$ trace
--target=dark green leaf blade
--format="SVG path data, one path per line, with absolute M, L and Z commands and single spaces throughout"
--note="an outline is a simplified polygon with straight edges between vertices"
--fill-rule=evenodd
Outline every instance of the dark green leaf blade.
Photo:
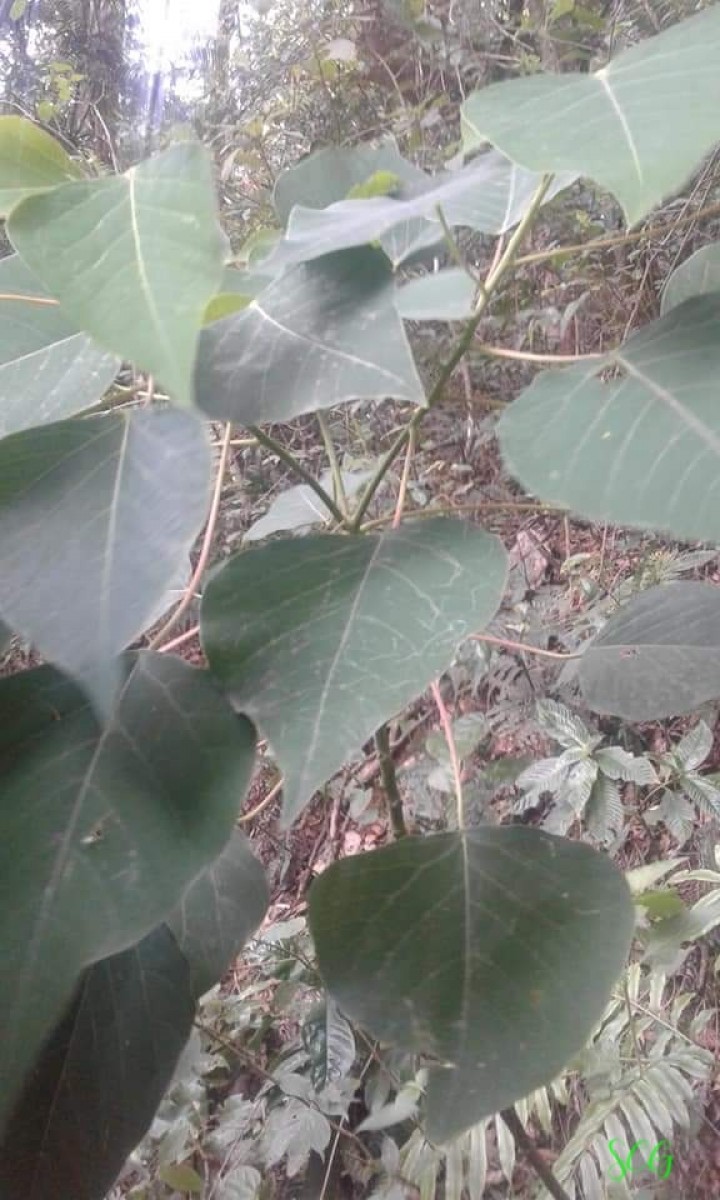
M 327 408 L 360 397 L 387 396 L 423 404 L 424 392 L 401 321 L 395 308 L 393 278 L 387 260 L 381 252 L 364 249 L 343 252 L 287 271 L 246 308 L 212 324 L 202 333 L 196 371 L 196 403 L 210 416 L 247 424 L 289 420 L 303 413 Z
M 450 662 L 460 641 L 489 623 L 502 598 L 506 569 L 505 553 L 498 539 L 462 522 L 430 518 L 383 534 L 348 539 L 322 535 L 278 542 L 235 556 L 210 581 L 204 593 L 201 617 L 202 641 L 213 671 L 224 684 L 234 705 L 254 718 L 269 738 L 284 775 L 284 819 L 291 820 L 319 787 L 387 720 L 426 688 Z
M 0 116 L 0 217 L 6 217 L 13 207 L 27 196 L 74 181 L 83 176 L 80 168 L 53 137 L 30 121 L 18 116 Z
M 220 854 L 230 834 L 254 764 L 254 731 L 233 713 L 207 675 L 169 656 L 144 654 L 126 660 L 128 674 L 114 719 L 101 730 L 81 692 L 47 666 L 0 681 L 0 847 L 2 975 L 0 979 L 0 1023 L 4 1032 L 0 1047 L 1 1121 L 45 1037 L 59 1019 L 83 968 L 134 943 L 167 916 L 190 882 Z
M 445 1065 L 431 1068 L 428 1086 L 428 1136 L 443 1142 L 551 1080 L 585 1041 L 603 1011 L 609 991 L 624 965 L 634 929 L 634 909 L 627 883 L 611 861 L 586 846 L 523 827 L 486 827 L 470 831 L 404 839 L 383 849 L 345 859 L 327 869 L 311 887 L 309 916 L 322 976 L 344 1011 L 377 1037 L 407 1051 L 425 1054 Z
M 616 195 L 632 224 L 679 188 L 720 136 L 717 114 L 720 104 L 720 75 L 716 69 L 720 50 L 720 8 L 715 5 L 622 53 L 594 74 L 532 75 L 492 85 L 470 96 L 462 108 L 463 140 L 468 150 L 489 141 L 522 166 L 534 171 L 579 171 Z
M 269 896 L 264 873 L 243 835 L 235 830 L 222 854 L 193 882 L 169 920 L 130 948 L 87 969 L 68 1013 L 52 1034 L 12 1116 L 0 1152 L 0 1184 L 4 1200 L 92 1200 L 105 1195 L 127 1157 L 151 1123 L 187 1039 L 200 995 L 217 982 L 264 916 Z
M 269 902 L 268 886 L 263 868 L 252 852 L 248 839 L 239 830 L 234 830 L 223 852 L 188 889 L 167 922 L 183 955 L 190 963 L 194 995 L 199 998 L 219 980 L 227 967 L 263 919 Z
M 192 378 L 197 342 L 206 306 L 221 286 L 225 243 L 218 226 L 210 157 L 201 145 L 182 142 L 122 175 L 74 184 L 27 199 L 14 209 L 7 228 L 13 245 L 52 295 L 59 299 L 64 315 L 108 350 L 152 373 L 178 402 L 188 407 L 192 404 Z
M 73 329 L 56 305 L 24 303 L 19 299 L 0 302 L 0 437 L 37 425 L 66 417 L 91 407 L 98 402 L 113 380 L 120 361 L 94 345 L 88 336 Z M 16 254 L 0 260 L 0 293 L 37 300 L 48 300 L 47 293 Z
M 592 519 L 667 531 L 682 539 L 719 541 L 720 535 L 720 410 L 717 403 L 717 381 L 720 376 L 720 293 L 691 299 L 631 337 L 621 347 L 591 363 L 543 373 L 503 413 L 499 425 L 502 452 L 509 470 L 533 493 Z
M 49 659 L 86 684 L 103 712 L 111 707 L 116 675 L 116 655 L 149 625 L 169 587 L 174 586 L 205 515 L 210 486 L 211 458 L 205 427 L 192 413 L 147 410 L 50 424 L 10 436 L 0 442 L 0 615 Z
M 107 1193 L 128 1155 L 150 1125 L 192 1028 L 195 1008 L 187 965 L 167 927 L 161 926 L 132 948 L 97 963 L 86 972 L 67 1014 L 49 1039 L 9 1121 L 0 1150 L 0 1189 L 5 1200 L 98 1200 Z
M 692 711 L 709 701 L 720 697 L 720 591 L 715 585 L 690 582 L 678 582 L 648 589 L 634 598 L 614 615 L 587 648 L 580 663 L 579 674 L 584 697 L 592 709 L 639 721 L 659 719 Z

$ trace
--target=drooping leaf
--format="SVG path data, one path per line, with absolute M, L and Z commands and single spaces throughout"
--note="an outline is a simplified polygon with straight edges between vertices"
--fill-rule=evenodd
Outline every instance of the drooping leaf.
M 3 891 L 0 920 L 3 972 L 0 981 L 0 1078 L 0 1121 L 4 1119 L 43 1041 L 61 1017 L 84 967 L 134 944 L 167 916 L 189 883 L 220 854 L 230 834 L 253 767 L 254 736 L 251 726 L 232 713 L 208 676 L 169 656 L 144 654 L 126 660 L 127 675 L 114 719 L 101 730 L 80 690 L 47 666 L 0 681 L 1 850 Z
M 588 647 L 580 661 L 579 674 L 584 697 L 592 709 L 639 721 L 658 719 L 691 711 L 720 696 L 720 590 L 708 583 L 677 582 L 649 589 L 635 597 L 612 617 Z
M 330 512 L 309 485 L 301 484 L 292 487 L 278 496 L 272 503 L 266 514 L 253 523 L 243 537 L 243 543 L 258 541 L 276 532 L 301 529 L 328 522 L 332 518 Z M 342 471 L 342 476 L 346 498 L 352 498 L 372 476 L 371 471 Z M 326 471 L 318 480 L 328 494 L 332 495 L 333 482 L 331 471 Z
M 699 249 L 673 271 L 664 288 L 661 299 L 661 314 L 666 314 L 683 302 L 693 297 L 720 291 L 720 242 L 716 242 Z
M 449 225 L 467 226 L 481 233 L 498 234 L 513 228 L 526 212 L 540 182 L 539 176 L 516 166 L 503 156 L 491 151 L 455 171 L 427 178 L 426 187 L 407 198 L 389 196 L 360 200 L 345 199 L 322 209 L 297 205 L 291 212 L 285 237 L 268 261 L 268 266 L 285 267 L 345 249 L 379 241 L 393 265 L 397 266 L 416 250 L 442 240 L 443 232 L 436 211 L 440 206 Z M 552 185 L 545 199 L 550 199 L 574 180 L 574 175 L 562 173 Z M 395 243 L 391 233 L 401 227 Z
M 197 999 L 210 983 L 216 982 L 263 916 L 267 902 L 267 887 L 261 867 L 237 832 L 219 859 L 201 874 L 182 899 L 182 908 L 135 946 L 100 962 L 86 970 L 70 1009 L 49 1040 L 14 1112 L 0 1154 L 0 1180 L 6 1200 L 41 1200 L 51 1192 L 55 1200 L 93 1200 L 105 1194 L 127 1157 L 151 1123 L 191 1029 Z M 172 930 L 178 924 L 184 934 L 179 943 Z M 214 894 L 219 879 L 226 894 Z M 236 884 L 233 896 L 227 887 Z
M 94 1200 L 105 1195 L 127 1157 L 150 1125 L 189 1035 L 200 995 L 216 983 L 264 915 L 268 900 L 266 879 L 245 838 L 235 830 L 223 853 L 192 884 L 166 922 L 134 946 L 93 965 L 84 974 L 68 1012 L 50 1037 L 14 1111 L 0 1150 L 0 1185 L 5 1200 Z
M 269 901 L 267 884 L 263 868 L 253 854 L 247 839 L 238 830 L 234 830 L 229 841 L 220 855 L 189 888 L 168 918 L 167 925 L 174 936 L 179 949 L 190 965 L 193 994 L 197 1000 L 216 983 L 262 920 Z
M 50 298 L 17 254 L 0 260 L 0 293 L 18 298 L 13 300 L 0 300 L 0 437 L 27 428 L 72 415 L 97 403 L 112 382 L 120 361 L 94 345 L 88 336 L 75 330 L 61 313 L 56 303 L 46 303 Z M 31 301 L 22 302 L 23 296 L 32 297 Z
M 225 244 L 218 225 L 209 154 L 199 144 L 179 143 L 122 175 L 70 185 L 26 200 L 12 212 L 7 231 L 16 249 L 52 295 L 59 299 L 64 316 L 109 350 L 153 374 L 174 399 L 188 407 L 192 402 L 192 376 L 198 338 L 205 308 L 221 285 Z
M 180 412 L 147 410 L 49 424 L 11 436 L 0 442 L 0 613 L 11 626 L 38 647 L 42 654 L 88 686 L 100 709 L 111 708 L 117 674 L 116 655 L 146 628 L 186 559 L 206 512 L 212 460 L 204 427 L 194 415 Z
M 509 470 L 531 492 L 592 519 L 673 532 L 678 539 L 720 540 L 720 409 L 717 403 L 717 381 L 720 376 L 720 294 L 692 299 L 630 337 L 620 348 L 591 362 L 541 374 L 502 415 L 499 426 L 502 451 Z
M 495 538 L 467 524 L 443 519 L 423 520 L 386 533 L 350 539 L 321 535 L 272 543 L 230 559 L 210 581 L 204 593 L 201 618 L 202 639 L 209 662 L 237 708 L 253 716 L 269 738 L 284 776 L 284 815 L 290 821 L 315 792 L 382 724 L 422 691 L 447 666 L 463 637 L 486 626 L 501 602 L 506 566 L 504 551 Z
M 466 320 L 471 315 L 474 299 L 478 289 L 467 272 L 460 268 L 451 268 L 413 279 L 397 288 L 395 295 L 395 303 L 401 317 L 405 320 L 459 321 Z
M 0 217 L 4 217 L 25 197 L 75 181 L 82 177 L 81 169 L 53 137 L 30 121 L 21 117 L 12 115 L 0 117 Z
M 469 150 L 488 141 L 527 169 L 540 172 L 576 171 L 595 180 L 618 198 L 630 223 L 638 221 L 659 203 L 679 189 L 702 158 L 720 138 L 717 114 L 720 103 L 720 77 L 716 69 L 720 46 L 720 8 L 715 5 L 620 54 L 606 66 L 591 74 L 531 75 L 492 85 L 470 96 L 461 109 L 464 146 Z
M 393 302 L 393 279 L 387 260 L 380 252 L 362 248 L 330 256 L 321 261 L 298 266 L 274 282 L 245 309 L 214 323 L 202 332 L 196 372 L 196 402 L 208 415 L 245 424 L 281 421 L 361 397 L 387 396 L 423 404 L 424 393 L 403 327 Z
M 627 884 L 612 862 L 586 846 L 523 827 L 484 827 L 469 832 L 407 838 L 380 850 L 348 858 L 328 868 L 313 885 L 310 895 L 310 925 L 323 978 L 345 1012 L 377 1037 L 407 1051 L 428 1055 L 432 1061 L 427 1090 L 428 1134 L 433 1141 L 445 1141 L 552 1079 L 586 1040 L 625 961 L 633 933 L 634 909 Z
M 352 1027 L 339 1010 L 333 998 L 328 995 L 309 1014 L 303 1026 L 302 1033 L 303 1043 L 310 1057 L 312 1082 L 315 1090 L 319 1092 L 330 1083 L 340 1083 L 349 1073 L 356 1057 L 356 1046 Z

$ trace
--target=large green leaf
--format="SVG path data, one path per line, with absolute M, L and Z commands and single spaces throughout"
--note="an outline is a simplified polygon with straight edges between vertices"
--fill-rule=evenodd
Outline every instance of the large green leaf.
M 720 409 L 717 402 L 720 373 L 720 293 L 690 300 L 636 334 L 615 351 L 592 362 L 544 373 L 504 412 L 499 424 L 502 451 L 508 468 L 529 491 L 593 519 L 669 531 L 683 539 L 720 541 Z
M 652 720 L 692 711 L 706 702 L 720 697 L 720 590 L 712 584 L 679 582 L 652 588 L 638 595 L 612 617 L 586 650 L 580 664 L 580 679 L 586 701 L 594 710 L 612 713 L 630 720 Z
M 394 138 L 389 138 L 377 145 L 363 144 L 352 147 L 325 147 L 310 155 L 279 175 L 273 197 L 276 210 L 283 225 L 287 224 L 294 206 L 311 209 L 322 209 L 348 198 L 353 189 L 364 184 L 379 172 L 387 172 L 399 181 L 398 197 L 406 200 L 432 185 L 431 177 L 401 156 Z M 442 240 L 442 230 L 436 223 L 430 224 L 421 217 L 408 220 L 386 232 L 379 240 L 384 251 L 393 263 L 398 264 L 419 249 Z
M 0 121 L 0 217 L 6 217 L 14 206 L 26 197 L 38 192 L 53 188 L 81 178 L 82 172 L 80 168 L 53 137 L 31 122 L 19 116 L 1 116 Z
M 147 627 L 186 558 L 206 513 L 212 460 L 204 427 L 193 414 L 146 410 L 51 424 L 10 436 L 0 442 L 0 616 L 39 648 L 43 655 L 85 683 L 102 711 L 111 707 L 117 675 L 116 655 Z
M 470 633 L 485 627 L 499 606 L 505 581 L 506 558 L 499 540 L 470 525 L 446 519 L 423 520 L 383 534 L 344 538 L 322 535 L 283 541 L 245 552 L 230 560 L 208 583 L 202 603 L 202 641 L 213 670 L 223 682 L 235 706 L 253 716 L 268 737 L 284 775 L 284 814 L 291 820 L 314 793 L 388 719 L 400 710 L 450 664 L 457 645 Z
M 720 291 L 720 241 L 700 248 L 686 260 L 672 273 L 663 290 L 661 301 L 661 313 L 665 314 L 685 301 L 693 297 Z
M 472 831 L 404 839 L 380 850 L 348 858 L 328 868 L 311 887 L 309 917 L 322 977 L 344 1011 L 378 1038 L 404 1050 L 427 1055 L 432 1063 L 427 1091 L 428 1136 L 443 1142 L 550 1081 L 583 1045 L 603 1011 L 609 990 L 623 967 L 633 934 L 634 908 L 626 881 L 611 861 L 586 846 L 523 827 L 484 827 Z
M 4 1119 L 44 1040 L 58 1021 L 84 968 L 135 943 L 166 917 L 190 882 L 220 854 L 229 837 L 254 764 L 253 728 L 231 711 L 208 676 L 170 656 L 142 654 L 126 662 L 128 672 L 115 718 L 101 730 L 81 692 L 47 666 L 0 681 L 0 876 L 2 883 L 0 927 L 3 969 L 0 984 L 0 1079 L 0 1119 Z
M 48 300 L 47 293 L 16 254 L 0 260 L 0 293 L 18 298 L 11 301 L 0 299 L 0 436 L 72 415 L 96 404 L 112 382 L 119 364 L 118 360 L 95 345 L 87 335 L 73 328 L 56 305 L 44 305 L 18 299 L 24 296 L 37 300 Z
M 406 196 L 427 186 L 430 178 L 424 171 L 401 156 L 394 138 L 390 137 L 377 144 L 362 144 L 352 147 L 327 146 L 322 148 L 280 173 L 275 184 L 273 199 L 278 218 L 285 226 L 295 205 L 316 209 L 321 209 L 345 199 L 353 188 L 364 183 L 379 171 L 387 171 L 400 180 L 402 194 Z
M 120 176 L 73 184 L 26 200 L 12 212 L 7 231 L 16 249 L 52 295 L 59 299 L 66 318 L 96 339 L 99 344 L 152 373 L 177 401 L 189 406 L 192 401 L 192 375 L 199 332 L 207 304 L 220 288 L 223 270 L 224 241 L 218 225 L 209 155 L 199 144 L 180 143 Z
M 395 266 L 415 250 L 442 239 L 442 228 L 436 217 L 440 206 L 449 225 L 467 226 L 484 233 L 499 234 L 512 228 L 526 212 L 540 181 L 540 176 L 517 166 L 495 151 L 490 151 L 457 170 L 428 178 L 426 187 L 407 199 L 390 197 L 344 200 L 321 209 L 296 206 L 290 215 L 286 235 L 268 260 L 268 266 L 280 267 L 313 259 L 334 252 L 379 241 Z M 546 200 L 569 185 L 576 176 L 566 173 L 555 180 Z M 397 246 L 386 241 L 390 231 L 402 225 Z M 410 237 L 409 229 L 418 231 Z
M 210 416 L 245 424 L 280 421 L 361 397 L 388 397 L 422 403 L 425 395 L 400 318 L 395 308 L 393 279 L 386 257 L 379 251 L 367 248 L 342 252 L 289 270 L 243 310 L 215 322 L 202 332 L 196 372 L 196 403 Z
M 97 1200 L 105 1195 L 127 1157 L 151 1123 L 191 1029 L 197 998 L 217 981 L 259 923 L 268 905 L 265 875 L 243 836 L 236 831 L 220 857 L 192 884 L 168 922 L 152 931 L 139 944 L 97 963 L 85 972 L 68 1013 L 52 1034 L 13 1113 L 0 1152 L 0 1187 L 6 1200 Z
M 472 312 L 474 300 L 478 291 L 477 285 L 467 272 L 461 268 L 449 268 L 442 271 L 415 278 L 397 288 L 395 295 L 396 308 L 404 320 L 460 321 L 467 320 Z
M 595 180 L 618 198 L 630 223 L 636 222 L 664 199 L 679 189 L 707 151 L 720 139 L 720 6 L 713 7 L 620 54 L 595 74 L 532 75 L 493 85 L 473 94 L 462 107 L 463 140 L 468 150 L 488 141 L 527 169 L 545 172 L 576 171 Z

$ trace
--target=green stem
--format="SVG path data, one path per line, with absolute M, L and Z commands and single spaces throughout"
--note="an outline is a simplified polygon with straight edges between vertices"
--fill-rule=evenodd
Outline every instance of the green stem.
M 358 532 L 365 514 L 377 490 L 395 459 L 405 446 L 412 430 L 418 427 L 429 410 L 439 403 L 452 375 L 472 344 L 475 334 L 493 293 L 513 263 L 527 231 L 532 226 L 550 185 L 552 175 L 545 175 L 540 182 L 528 210 L 512 235 L 496 266 L 492 269 L 483 283 L 479 284 L 479 294 L 473 311 L 451 354 L 443 366 L 424 407 L 417 409 L 404 429 L 384 457 L 367 487 L 351 521 L 350 528 L 352 532 Z
M 395 766 L 390 747 L 389 730 L 387 725 L 382 725 L 375 734 L 375 742 L 392 831 L 396 840 L 407 835 L 408 831 L 405 821 L 402 802 L 398 786 Z
M 569 1194 L 561 1185 L 545 1162 L 524 1127 L 514 1108 L 508 1108 L 501 1111 L 500 1116 L 535 1172 L 551 1196 L 558 1200 L 570 1200 Z
M 300 462 L 295 456 L 271 436 L 262 431 L 259 427 L 254 425 L 247 427 L 258 442 L 275 455 L 283 462 L 309 486 L 323 503 L 337 522 L 344 527 L 347 523 L 347 519 L 333 499 L 316 479 Z
M 334 499 L 343 512 L 347 514 L 347 499 L 342 475 L 331 433 L 323 412 L 319 410 L 316 414 L 318 422 L 329 463 L 333 481 Z
M 468 275 L 475 285 L 479 282 L 476 275 L 465 260 L 453 232 L 448 223 L 441 205 L 436 205 L 435 209 L 438 220 L 441 225 L 450 256 L 455 263 L 464 273 Z

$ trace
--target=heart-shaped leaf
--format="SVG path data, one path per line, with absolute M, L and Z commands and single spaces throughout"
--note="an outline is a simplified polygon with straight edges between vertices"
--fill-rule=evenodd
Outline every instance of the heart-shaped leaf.
M 403 1050 L 428 1056 L 432 1061 L 427 1090 L 427 1133 L 433 1141 L 445 1141 L 550 1081 L 584 1043 L 602 1014 L 609 992 L 625 962 L 634 929 L 634 909 L 627 883 L 611 861 L 588 847 L 526 827 L 483 827 L 467 832 L 405 838 L 386 848 L 348 858 L 326 869 L 310 891 L 310 925 L 323 978 L 343 1010 L 377 1037 Z
M 50 424 L 13 435 L 0 442 L 0 613 L 8 624 L 37 646 L 42 654 L 85 683 L 101 711 L 110 710 L 117 679 L 116 655 L 146 628 L 186 559 L 206 512 L 212 464 L 205 427 L 195 416 L 181 412 L 148 410 Z
M 1 116 L 0 121 L 0 217 L 6 217 L 15 205 L 27 196 L 74 181 L 82 177 L 82 171 L 53 137 L 31 122 L 19 116 Z
M 470 633 L 486 626 L 499 606 L 505 581 L 506 558 L 499 540 L 466 523 L 430 518 L 381 534 L 346 539 L 323 535 L 281 541 L 243 553 L 227 562 L 209 582 L 202 603 L 202 640 L 213 671 L 222 680 L 236 708 L 253 716 L 268 736 L 284 775 L 284 819 L 292 820 L 317 789 L 387 720 L 419 694 L 448 666 L 459 643 Z
M 663 315 L 692 297 L 720 291 L 720 241 L 700 248 L 674 271 L 668 280 L 662 294 L 661 303 L 661 311 Z
M 250 723 L 237 719 L 206 674 L 169 656 L 142 654 L 129 662 L 115 718 L 101 730 L 81 692 L 47 666 L 0 681 L 0 767 L 1 771 L 0 868 L 3 890 L 0 918 L 3 971 L 0 983 L 0 1079 L 0 1119 L 4 1118 L 42 1043 L 61 1016 L 83 968 L 136 942 L 167 916 L 193 878 L 220 854 L 231 832 L 254 762 L 254 736 Z
M 0 300 L 0 437 L 31 427 L 72 415 L 96 404 L 112 382 L 120 361 L 96 346 L 87 335 L 73 328 L 17 254 L 0 260 L 0 294 L 13 296 L 14 300 Z
M 505 464 L 530 492 L 592 519 L 669 531 L 681 539 L 720 541 L 720 409 L 716 400 L 720 371 L 720 293 L 690 300 L 631 337 L 622 347 L 592 362 L 544 373 L 504 412 L 498 427 Z
M 407 199 L 392 197 L 340 201 L 322 209 L 297 206 L 291 212 L 285 236 L 268 260 L 268 267 L 284 267 L 345 249 L 379 241 L 395 267 L 412 252 L 442 239 L 442 228 L 436 216 L 439 206 L 448 224 L 468 226 L 480 232 L 498 234 L 511 229 L 527 211 L 540 182 L 540 176 L 520 168 L 498 153 L 489 151 L 458 170 L 427 178 L 425 189 Z M 546 201 L 573 182 L 575 175 L 566 173 L 557 178 L 545 197 Z M 397 246 L 387 240 L 393 229 L 403 225 Z
M 709 701 L 720 697 L 720 590 L 711 584 L 681 582 L 651 588 L 635 597 L 612 617 L 586 650 L 580 663 L 579 672 L 583 694 L 591 709 L 639 721 L 653 720 L 692 711 Z
M 224 243 L 217 221 L 210 157 L 201 145 L 183 142 L 129 170 L 125 175 L 77 183 L 29 199 L 13 210 L 7 231 L 16 249 L 52 295 L 59 299 L 65 317 L 114 353 L 153 373 L 177 401 L 189 407 L 192 402 L 192 375 L 199 333 L 207 304 L 218 291 L 222 279 Z
M 340 253 L 287 271 L 246 308 L 212 324 L 202 333 L 196 372 L 196 402 L 210 416 L 245 424 L 286 421 L 303 413 L 324 409 L 360 397 L 388 397 L 420 403 L 426 398 L 395 303 L 391 267 L 382 253 L 368 248 Z
M 87 969 L 68 1012 L 50 1037 L 13 1113 L 0 1152 L 0 1185 L 5 1200 L 98 1200 L 107 1193 L 127 1157 L 151 1123 L 192 1027 L 197 998 L 217 981 L 264 916 L 268 900 L 266 879 L 245 838 L 236 831 L 220 857 L 192 884 L 171 916 L 138 944 Z
M 489 142 L 525 168 L 540 172 L 575 171 L 591 178 L 617 196 L 630 223 L 638 221 L 664 199 L 679 189 L 708 150 L 720 139 L 720 74 L 716 68 L 720 54 L 720 7 L 716 5 L 625 51 L 594 74 L 531 75 L 493 85 L 471 95 L 462 107 L 463 140 L 467 150 Z

